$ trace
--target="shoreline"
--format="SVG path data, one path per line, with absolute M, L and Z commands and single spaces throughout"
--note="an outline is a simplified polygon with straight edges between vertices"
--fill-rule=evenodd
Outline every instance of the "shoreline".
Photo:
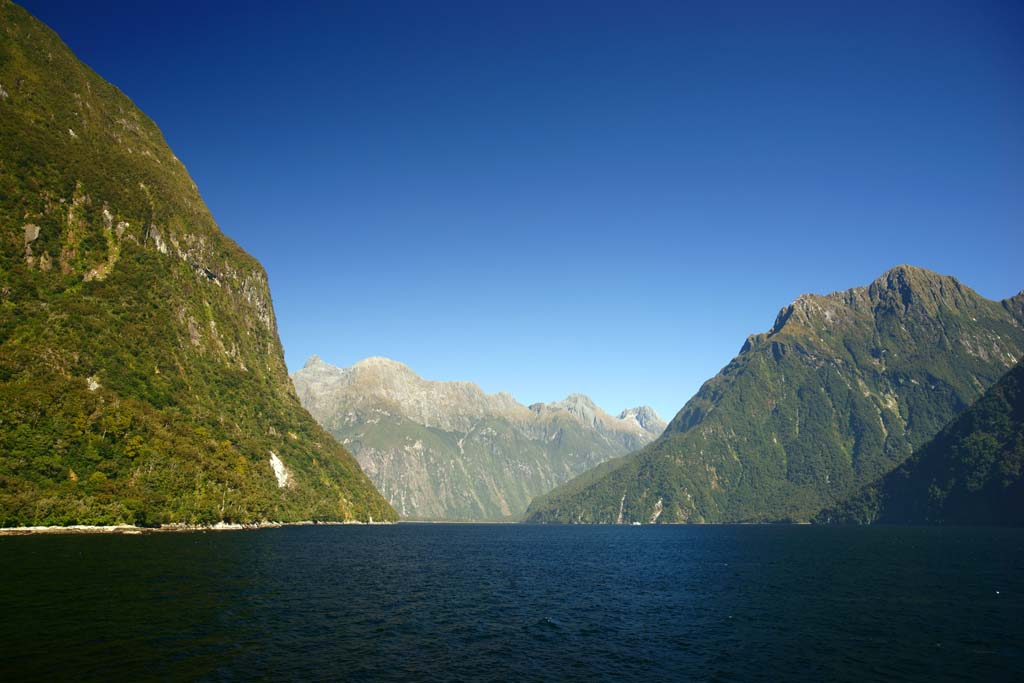
M 332 526 L 355 525 L 391 525 L 395 522 L 327 521 L 310 521 L 295 522 L 264 522 L 244 524 L 219 522 L 213 525 L 199 525 L 180 523 L 168 524 L 157 527 L 142 527 L 130 525 L 79 525 L 57 526 L 35 526 L 0 528 L 0 536 L 57 535 L 93 534 L 102 535 L 138 535 L 168 533 L 182 533 L 216 531 L 250 531 L 291 526 Z

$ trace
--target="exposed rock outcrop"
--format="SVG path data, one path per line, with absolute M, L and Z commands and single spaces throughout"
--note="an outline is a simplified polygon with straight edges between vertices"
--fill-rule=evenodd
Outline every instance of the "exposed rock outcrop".
M 576 393 L 562 401 L 525 407 L 507 393 L 487 394 L 470 382 L 441 382 L 425 380 L 403 364 L 386 358 L 368 358 L 348 368 L 335 367 L 314 356 L 292 378 L 301 401 L 320 423 L 352 450 L 364 469 L 401 514 L 410 517 L 486 519 L 520 515 L 531 498 L 589 468 L 647 444 L 665 427 L 651 408 L 626 410 L 622 419 L 607 414 L 585 396 Z

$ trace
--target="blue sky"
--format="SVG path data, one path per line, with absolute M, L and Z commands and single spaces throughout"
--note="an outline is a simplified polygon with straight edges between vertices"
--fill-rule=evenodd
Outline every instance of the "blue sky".
M 822 293 L 867 283 L 894 264 L 910 263 L 953 275 L 990 298 L 1006 298 L 1024 287 L 1024 3 L 956 2 L 585 2 L 212 2 L 204 3 L 35 0 L 23 4 L 57 31 L 78 56 L 130 96 L 160 126 L 176 155 L 185 162 L 220 226 L 267 267 L 288 365 L 294 371 L 313 353 L 342 366 L 374 354 L 402 360 L 429 379 L 471 379 L 488 391 L 508 390 L 526 404 L 584 391 L 610 411 L 646 402 L 668 418 L 737 352 L 748 334 L 768 329 L 779 309 L 805 291 Z

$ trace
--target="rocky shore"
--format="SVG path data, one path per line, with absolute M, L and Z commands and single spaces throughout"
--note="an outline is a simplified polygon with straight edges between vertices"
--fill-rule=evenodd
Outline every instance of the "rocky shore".
M 267 522 L 243 524 L 219 522 L 213 525 L 169 524 L 158 527 L 142 527 L 130 525 L 97 526 L 93 525 L 41 526 L 0 528 L 0 536 L 15 536 L 45 534 L 61 535 L 76 534 L 110 534 L 137 535 L 155 533 L 170 533 L 253 530 L 291 526 L 361 525 L 368 523 L 357 521 L 335 522 L 306 521 L 295 522 Z M 388 525 L 394 522 L 370 522 L 371 525 Z

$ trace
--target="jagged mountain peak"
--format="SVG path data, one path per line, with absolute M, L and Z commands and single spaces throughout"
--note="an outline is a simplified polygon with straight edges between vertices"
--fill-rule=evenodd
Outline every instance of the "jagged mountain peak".
M 974 400 L 1024 354 L 1024 300 L 990 301 L 952 278 L 909 266 L 898 266 L 866 285 L 827 295 L 804 295 L 782 310 L 772 330 L 749 337 L 740 354 L 705 384 L 684 406 L 658 440 L 611 468 L 572 482 L 535 501 L 527 517 L 536 521 L 739 521 L 810 518 L 820 510 L 895 467 Z
M 625 411 L 617 417 L 606 412 L 587 395 L 574 392 L 561 401 L 532 404 L 529 409 L 539 415 L 549 415 L 566 414 L 583 424 L 603 432 L 634 432 L 641 435 L 648 433 L 657 436 L 666 426 L 652 409 L 643 407 L 653 415 L 648 428 L 641 420 L 648 420 L 647 414 L 639 420 L 632 415 L 622 417 L 629 411 Z
M 352 366 L 353 369 L 376 368 L 399 371 L 411 371 L 411 368 L 402 362 L 382 356 L 371 356 L 359 361 Z
M 549 404 L 553 407 L 557 407 L 565 409 L 575 413 L 581 414 L 589 412 L 595 412 L 601 410 L 592 399 L 584 394 L 578 393 L 572 393 L 563 400 Z
M 635 422 L 645 430 L 653 434 L 658 435 L 663 432 L 667 424 L 654 409 L 649 406 L 639 406 L 624 410 L 619 414 L 618 419 L 623 420 L 631 420 Z
M 340 403 L 365 405 L 374 404 L 388 404 L 419 423 L 431 426 L 468 428 L 469 424 L 487 415 L 497 415 L 518 420 L 528 420 L 530 414 L 548 416 L 565 412 L 583 424 L 603 431 L 650 432 L 637 420 L 624 420 L 611 416 L 586 395 L 574 392 L 561 401 L 534 404 L 526 408 L 507 392 L 487 394 L 475 383 L 464 381 L 438 381 L 424 379 L 408 366 L 398 361 L 378 356 L 366 358 L 346 368 L 337 367 L 314 356 L 292 378 L 300 395 L 314 416 L 326 415 L 330 406 Z
M 954 309 L 959 309 L 973 304 L 982 297 L 952 276 L 942 275 L 923 268 L 901 265 L 887 271 L 869 285 L 867 293 L 871 302 L 878 306 L 886 306 L 900 313 L 904 313 L 917 309 L 931 315 L 935 314 L 939 305 Z
M 872 282 L 873 285 L 884 284 L 891 287 L 895 285 L 907 285 L 917 287 L 931 287 L 946 282 L 959 282 L 955 277 L 942 274 L 923 267 L 906 264 L 899 264 L 885 271 Z
M 1019 320 L 1024 321 L 1024 290 L 1015 295 L 1006 299 L 1002 302 L 1003 306 L 1015 316 Z
M 853 322 L 858 317 L 892 313 L 899 316 L 914 315 L 932 317 L 942 308 L 958 311 L 970 310 L 986 304 L 986 299 L 951 276 L 943 275 L 920 267 L 902 264 L 887 270 L 869 284 L 826 294 L 804 293 L 780 310 L 767 337 L 786 331 L 799 334 L 803 331 L 813 331 Z M 753 335 L 750 342 L 757 342 L 762 335 Z
M 520 513 L 532 497 L 589 468 L 642 447 L 658 436 L 635 419 L 621 420 L 609 415 L 584 394 L 572 394 L 562 401 L 522 406 L 508 393 L 487 394 L 470 382 L 444 382 L 424 380 L 403 364 L 380 357 L 366 359 L 348 368 L 337 368 L 321 361 L 293 374 L 296 394 L 322 425 L 352 447 L 363 466 L 403 515 L 449 518 L 483 519 Z
M 579 393 L 572 393 L 563 400 L 548 403 L 534 404 L 531 408 L 538 414 L 555 411 L 564 411 L 585 424 L 596 426 L 602 423 L 603 418 L 611 418 L 587 396 Z
M 918 278 L 931 279 L 947 277 L 925 268 L 904 263 L 898 264 L 884 271 L 876 280 L 877 281 L 892 278 Z
M 403 363 L 384 357 L 376 356 L 363 359 L 348 368 L 338 367 L 322 361 L 312 364 L 293 374 L 292 378 L 301 399 L 318 419 L 331 412 L 334 406 L 341 404 L 352 406 L 377 406 L 382 409 L 394 410 L 421 424 L 448 428 L 469 423 L 488 413 L 508 414 L 526 410 L 507 395 L 487 395 L 475 384 L 462 381 L 443 382 L 424 379 Z

